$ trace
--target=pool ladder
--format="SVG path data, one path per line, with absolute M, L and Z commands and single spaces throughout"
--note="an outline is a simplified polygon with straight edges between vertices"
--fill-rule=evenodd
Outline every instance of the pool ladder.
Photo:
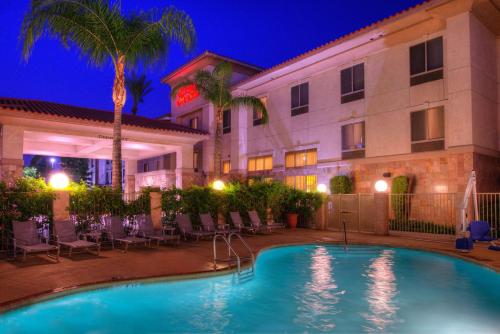
M 232 264 L 236 264 L 238 277 L 241 277 L 243 273 L 248 272 L 253 275 L 255 268 L 255 258 L 253 252 L 249 246 L 239 234 L 232 232 L 227 237 L 223 234 L 216 234 L 213 239 L 213 260 L 214 272 L 217 268 L 217 262 L 223 262 L 228 263 L 229 267 Z M 242 256 L 237 253 L 232 244 L 232 238 L 235 237 L 240 240 L 242 244 L 249 254 L 248 256 Z M 217 257 L 217 241 L 221 238 L 227 247 L 228 257 L 226 258 L 221 258 Z M 242 271 L 241 264 L 242 266 L 242 261 L 251 261 L 251 266 L 248 271 Z

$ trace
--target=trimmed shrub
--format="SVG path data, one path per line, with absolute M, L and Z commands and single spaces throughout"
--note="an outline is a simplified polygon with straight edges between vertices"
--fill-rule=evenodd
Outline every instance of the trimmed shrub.
M 348 194 L 352 193 L 353 189 L 353 184 L 352 180 L 349 176 L 343 175 L 339 175 L 332 177 L 330 180 L 330 189 L 332 194 Z
M 403 195 L 409 193 L 409 178 L 406 176 L 398 176 L 393 179 L 392 183 L 391 194 L 392 192 L 391 201 L 392 207 L 394 214 L 396 220 L 404 221 L 408 220 L 409 215 L 410 211 L 410 197 Z

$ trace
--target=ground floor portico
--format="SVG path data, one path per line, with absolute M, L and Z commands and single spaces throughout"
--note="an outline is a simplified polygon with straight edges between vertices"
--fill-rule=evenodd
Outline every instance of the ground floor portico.
M 113 113 L 104 111 L 39 101 L 0 98 L 0 180 L 9 182 L 22 175 L 24 154 L 96 159 L 112 159 L 112 145 Z M 202 131 L 195 130 L 165 121 L 151 119 L 139 116 L 123 115 L 122 130 L 122 156 L 125 163 L 125 192 L 136 192 L 143 186 L 175 185 L 180 188 L 192 184 L 195 176 L 193 166 L 193 145 L 207 137 Z M 169 171 L 156 171 L 156 175 L 141 175 L 137 171 L 137 160 L 175 153 L 175 167 Z

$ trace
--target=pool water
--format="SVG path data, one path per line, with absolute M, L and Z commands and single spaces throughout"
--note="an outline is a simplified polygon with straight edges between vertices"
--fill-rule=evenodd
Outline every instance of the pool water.
M 305 245 L 270 249 L 261 253 L 258 258 L 254 277 L 239 283 L 233 274 L 208 278 L 165 282 L 130 284 L 77 293 L 35 304 L 0 315 L 0 333 L 204 333 L 208 332 L 231 333 L 308 333 L 323 332 L 348 333 L 500 333 L 500 274 L 480 266 L 455 258 L 424 252 L 398 248 L 353 246 L 346 253 L 342 247 L 323 245 Z

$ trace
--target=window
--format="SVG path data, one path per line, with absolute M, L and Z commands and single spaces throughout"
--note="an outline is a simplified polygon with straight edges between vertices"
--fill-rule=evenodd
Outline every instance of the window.
M 198 166 L 199 160 L 198 162 L 199 157 L 199 153 L 197 151 L 193 151 L 193 164 L 194 172 L 198 172 Z
M 230 109 L 228 110 L 224 110 L 223 113 L 223 126 L 222 128 L 223 134 L 230 133 L 231 131 L 231 111 Z
M 439 37 L 410 47 L 410 85 L 412 86 L 431 81 L 441 79 L 443 78 L 443 41 L 442 37 Z
M 253 112 L 253 126 L 257 126 L 261 124 L 263 124 L 263 113 L 260 111 L 254 109 Z M 261 101 L 267 109 L 267 97 L 261 97 L 260 99 Z
M 192 129 L 199 129 L 199 119 L 198 117 L 194 117 L 189 120 L 189 127 Z
M 149 171 L 149 167 L 148 163 L 143 163 L 143 172 L 147 172 Z
M 253 157 L 248 159 L 248 163 L 247 166 L 248 172 L 254 172 L 272 170 L 273 166 L 272 156 L 262 156 L 258 157 Z
M 229 174 L 231 169 L 231 164 L 230 160 L 226 160 L 222 162 L 222 173 L 225 175 Z
M 308 192 L 315 191 L 317 187 L 317 176 L 315 175 L 299 175 L 297 176 L 286 176 L 285 179 L 285 184 L 296 189 L 302 190 Z
M 317 164 L 317 149 L 308 149 L 310 150 L 305 150 L 289 152 L 285 153 L 285 168 L 295 168 L 307 166 L 312 166 Z
M 411 130 L 412 152 L 420 152 L 425 151 L 440 150 L 444 149 L 444 107 L 437 107 L 411 113 Z
M 308 112 L 309 89 L 309 85 L 307 82 L 302 84 L 295 86 L 291 88 L 291 115 L 294 116 Z
M 341 103 L 346 103 L 360 99 L 364 98 L 364 64 L 362 63 L 352 67 L 344 69 L 340 72 L 341 78 Z
M 156 170 L 160 170 L 160 160 L 158 160 L 160 159 L 156 160 Z
M 365 122 L 363 121 L 361 122 L 349 124 L 342 126 L 341 132 L 342 140 L 342 159 L 360 158 L 364 157 L 365 141 Z

